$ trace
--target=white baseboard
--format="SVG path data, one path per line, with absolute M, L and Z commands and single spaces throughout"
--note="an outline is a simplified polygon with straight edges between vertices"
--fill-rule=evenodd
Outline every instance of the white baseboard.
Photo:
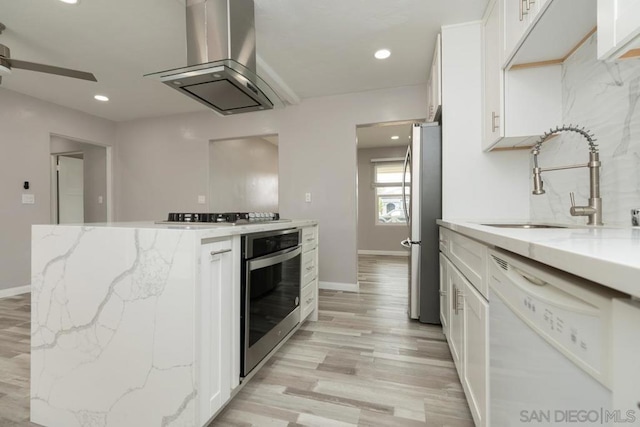
M 28 293 L 32 290 L 30 285 L 24 285 L 26 286 L 21 286 L 4 289 L 0 289 L 0 298 L 2 298 L 14 296 L 26 293 Z
M 409 251 L 395 251 L 373 250 L 358 250 L 358 255 L 378 255 L 395 256 L 399 256 L 408 257 L 410 253 Z
M 349 283 L 331 282 L 319 281 L 318 284 L 319 289 L 333 290 L 353 292 L 358 292 L 359 288 L 358 283 Z

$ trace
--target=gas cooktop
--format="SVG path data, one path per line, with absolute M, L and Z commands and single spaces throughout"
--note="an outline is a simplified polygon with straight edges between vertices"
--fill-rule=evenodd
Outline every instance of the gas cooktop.
M 232 225 L 239 224 L 260 223 L 280 221 L 289 221 L 280 219 L 279 213 L 267 212 L 230 212 L 226 213 L 168 213 L 168 220 L 156 222 L 158 223 L 184 223 L 213 224 L 211 223 Z

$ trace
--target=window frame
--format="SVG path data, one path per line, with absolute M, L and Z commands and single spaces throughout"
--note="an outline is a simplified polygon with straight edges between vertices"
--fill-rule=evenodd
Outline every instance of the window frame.
M 371 178 L 371 186 L 374 191 L 374 225 L 379 226 L 406 226 L 408 223 L 407 219 L 400 222 L 384 222 L 380 220 L 381 215 L 380 210 L 380 199 L 386 197 L 398 197 L 402 203 L 402 185 L 402 181 L 395 182 L 378 182 L 378 167 L 385 165 L 396 164 L 402 168 L 404 167 L 404 158 L 386 158 L 384 159 L 372 159 Z M 396 194 L 379 194 L 379 188 L 398 188 L 399 192 Z M 410 174 L 406 174 L 407 181 L 406 184 L 410 184 Z M 410 203 L 411 195 L 407 193 L 407 205 Z M 401 203 L 399 209 L 403 209 L 402 204 Z

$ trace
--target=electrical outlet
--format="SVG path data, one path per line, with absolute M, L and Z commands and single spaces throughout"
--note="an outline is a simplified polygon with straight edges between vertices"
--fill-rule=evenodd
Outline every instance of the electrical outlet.
M 305 202 L 310 203 L 311 201 L 311 194 L 312 193 L 308 192 L 306 193 L 305 194 Z
M 22 204 L 35 204 L 35 195 L 33 194 L 22 194 Z
M 198 198 L 198 204 L 205 204 L 206 202 L 206 197 L 203 195 L 199 195 Z
M 98 204 L 103 204 L 103 196 L 98 196 Z

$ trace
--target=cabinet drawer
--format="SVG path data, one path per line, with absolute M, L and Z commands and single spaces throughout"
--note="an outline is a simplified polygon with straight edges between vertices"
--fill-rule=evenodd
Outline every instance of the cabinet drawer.
M 448 229 L 441 227 L 439 229 L 439 250 L 446 255 L 449 255 L 449 249 L 450 237 L 451 233 Z
M 486 262 L 487 258 L 487 246 L 454 232 L 450 232 L 450 238 L 448 250 L 449 252 L 449 257 L 453 263 L 485 298 L 488 298 L 487 282 L 485 279 L 487 266 Z
M 317 281 L 312 279 L 312 282 L 308 284 L 302 289 L 301 306 L 301 321 L 304 321 L 315 308 L 316 307 L 317 289 Z
M 317 249 L 313 249 L 308 252 L 304 252 L 302 255 L 302 272 L 301 270 L 302 279 L 301 283 L 303 287 L 311 281 L 316 278 L 317 272 L 316 259 Z
M 303 252 L 307 252 L 313 249 L 317 246 L 318 235 L 317 237 L 317 227 L 315 226 L 303 228 L 302 233 L 302 242 Z

